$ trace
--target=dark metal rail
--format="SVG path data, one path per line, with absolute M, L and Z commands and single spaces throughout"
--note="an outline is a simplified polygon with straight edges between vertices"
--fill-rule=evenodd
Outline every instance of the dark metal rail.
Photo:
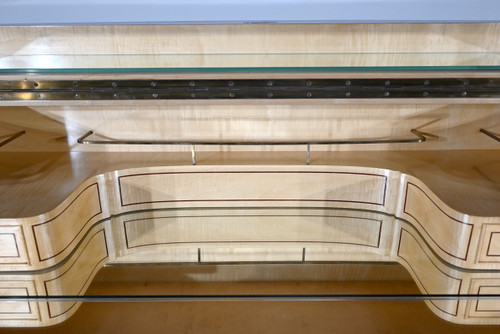
M 0 302 L 18 302 L 22 301 L 55 302 L 183 302 L 234 301 L 413 301 L 436 300 L 500 300 L 500 294 L 486 294 L 482 295 L 474 294 L 399 294 L 359 294 L 293 294 L 285 295 L 275 294 L 270 294 L 266 295 L 76 295 L 54 296 L 0 296 Z
M 0 81 L 0 100 L 141 100 L 174 99 L 350 99 L 373 98 L 377 99 L 408 98 L 500 98 L 500 78 L 475 78 L 395 79 L 266 79 L 182 80 L 86 80 L 72 81 L 68 80 L 52 81 Z

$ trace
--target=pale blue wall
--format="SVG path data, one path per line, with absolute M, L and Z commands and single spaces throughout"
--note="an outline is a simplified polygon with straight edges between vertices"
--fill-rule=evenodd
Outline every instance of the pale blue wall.
M 0 25 L 62 25 L 83 24 L 138 24 L 225 23 L 307 23 L 346 22 L 350 23 L 369 22 L 500 22 L 500 0 L 289 0 L 98 0 L 0 0 Z

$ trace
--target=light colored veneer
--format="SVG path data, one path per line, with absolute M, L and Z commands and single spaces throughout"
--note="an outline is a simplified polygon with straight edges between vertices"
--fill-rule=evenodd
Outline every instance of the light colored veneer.
M 263 264 L 271 262 L 312 264 L 319 261 L 335 263 L 376 262 L 397 262 L 403 265 L 421 290 L 422 295 L 442 295 L 450 298 L 432 299 L 425 301 L 434 313 L 448 321 L 466 324 L 500 324 L 500 319 L 496 313 L 500 306 L 497 299 L 459 299 L 459 295 L 468 294 L 474 295 L 494 293 L 498 287 L 498 271 L 472 271 L 452 266 L 442 260 L 412 224 L 389 215 L 359 210 L 316 208 L 284 208 L 268 207 L 244 208 L 194 208 L 154 210 L 120 215 L 95 225 L 86 235 L 69 258 L 60 265 L 41 272 L 29 272 L 13 275 L 6 273 L 0 276 L 0 290 L 4 295 L 29 296 L 76 296 L 84 294 L 88 286 L 99 269 L 106 264 L 115 265 L 138 264 L 193 263 L 209 265 L 215 263 L 238 263 Z M 19 301 L 14 305 L 15 315 L 11 318 L 4 314 L 0 319 L 0 325 L 42 326 L 62 322 L 76 312 L 81 302 L 73 301 L 51 301 L 25 302 Z M 25 282 L 32 282 L 37 289 L 29 288 Z M 355 273 L 344 272 L 346 278 Z M 240 277 L 249 271 L 243 268 Z
M 90 228 L 99 220 L 139 210 L 193 208 L 256 207 L 291 207 L 316 208 L 321 207 L 369 210 L 390 214 L 407 220 L 421 233 L 426 241 L 440 257 L 450 264 L 469 269 L 498 269 L 494 252 L 497 248 L 495 234 L 480 236 L 481 230 L 490 231 L 500 224 L 497 217 L 483 217 L 466 215 L 449 207 L 419 180 L 405 174 L 385 169 L 331 166 L 288 166 L 286 170 L 279 166 L 178 166 L 141 168 L 112 172 L 97 176 L 86 181 L 65 201 L 49 213 L 35 217 L 15 219 L 4 219 L 3 225 L 16 223 L 28 232 L 18 243 L 25 243 L 29 254 L 29 263 L 13 263 L 9 256 L 2 263 L 3 270 L 34 270 L 48 267 L 59 262 L 67 256 Z M 147 240 L 148 236 L 142 232 L 156 227 L 155 222 L 145 223 L 139 227 L 130 222 L 125 225 L 125 232 L 130 235 L 129 245 L 136 246 L 141 244 L 154 243 L 156 239 Z M 11 227 L 5 227 L 5 235 L 11 237 L 4 240 L 6 254 L 17 253 L 12 238 Z M 341 232 L 356 239 L 354 231 L 369 231 L 360 223 L 358 228 Z M 207 237 L 214 231 L 203 230 Z M 287 239 L 287 235 L 281 235 L 280 241 Z M 176 228 L 168 224 L 161 228 Z M 494 243 L 486 246 L 485 239 Z M 240 222 L 233 226 L 246 226 Z M 225 233 L 232 234 L 231 229 L 227 229 Z M 71 216 L 66 216 L 65 212 L 72 212 Z M 6 249 L 10 241 L 11 249 Z M 283 224 L 293 224 L 289 221 Z
M 298 266 L 322 262 L 402 264 L 423 295 L 444 294 L 451 298 L 426 300 L 426 304 L 438 317 L 460 324 L 500 324 L 500 300 L 484 298 L 465 300 L 456 295 L 500 294 L 500 152 L 498 142 L 479 132 L 480 128 L 500 132 L 500 98 L 473 98 L 465 90 L 460 98 L 419 98 L 339 99 L 94 100 L 56 100 L 30 99 L 14 101 L 0 100 L 0 135 L 27 132 L 0 149 L 0 296 L 82 296 L 102 266 L 201 264 L 188 279 L 275 277 L 258 266 L 276 262 Z M 0 27 L 0 68 L 15 70 L 0 76 L 36 88 L 39 80 L 165 80 L 318 78 L 369 79 L 415 78 L 424 80 L 481 78 L 497 79 L 500 28 L 500 23 L 466 24 L 445 24 L 179 25 L 40 27 Z M 67 320 L 81 305 L 80 301 L 22 300 L 0 304 L 0 327 L 36 327 L 53 325 Z M 106 140 L 245 142 L 408 139 L 414 129 L 425 133 L 426 142 L 334 145 L 312 145 L 306 162 L 306 145 L 275 146 L 185 145 L 80 145 L 76 140 L 89 131 Z M 333 273 L 333 277 L 352 280 L 366 272 L 357 268 Z M 238 267 L 232 274 L 217 272 L 221 263 Z M 288 270 L 298 278 L 313 277 L 294 267 Z M 198 165 L 192 165 L 192 149 Z M 134 68 L 159 71 L 128 71 Z M 330 71 L 311 71 L 316 67 Z
M 5 296 L 13 296 L 18 297 L 79 295 L 83 294 L 100 268 L 107 262 L 108 255 L 106 235 L 102 225 L 97 225 L 89 231 L 77 246 L 73 250 L 72 254 L 59 265 L 48 270 L 22 273 L 16 273 L 3 272 L 0 276 L 0 295 Z M 53 325 L 64 321 L 77 310 L 80 303 L 59 301 L 36 301 L 29 300 L 25 301 L 16 301 L 1 303 L 0 316 L 0 326 L 14 326 L 33 327 Z

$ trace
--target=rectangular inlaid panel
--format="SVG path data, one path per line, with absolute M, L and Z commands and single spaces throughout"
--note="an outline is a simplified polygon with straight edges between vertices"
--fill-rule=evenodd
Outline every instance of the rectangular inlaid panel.
M 18 249 L 16 237 L 14 233 L 0 233 L 0 258 L 18 258 L 20 255 Z
M 11 320 L 27 320 L 31 321 L 35 320 L 39 320 L 39 316 L 38 307 L 36 302 L 22 301 L 13 301 L 11 302 L 0 302 L 0 320 L 4 321 Z M 0 296 L 31 296 L 36 295 L 33 281 L 23 280 L 17 281 L 0 281 Z
M 463 260 L 467 259 L 473 227 L 473 225 L 454 218 L 445 212 L 446 208 L 441 208 L 439 204 L 431 198 L 429 193 L 409 181 L 407 184 L 404 206 L 404 213 L 410 216 L 416 223 L 415 227 L 420 228 L 425 238 L 433 241 L 438 248 L 451 257 Z
M 224 215 L 215 213 L 198 216 L 166 216 L 159 215 L 155 217 L 124 220 L 123 227 L 127 248 L 132 248 L 178 244 L 226 243 L 230 244 L 258 242 L 271 244 L 294 243 L 343 244 L 357 245 L 377 248 L 380 241 L 382 222 L 374 219 L 317 214 L 305 215 L 291 215 L 253 214 L 232 214 Z
M 476 312 L 493 312 L 500 313 L 500 304 L 499 300 L 484 299 L 477 301 Z M 479 295 L 485 294 L 496 295 L 500 295 L 500 286 L 481 286 L 478 291 Z
M 24 235 L 21 226 L 0 226 L 0 264 L 29 264 L 28 257 L 26 250 Z
M 0 317 L 9 319 L 8 315 L 31 314 L 31 310 L 30 305 L 28 301 L 16 301 L 14 302 L 4 302 L 0 303 Z M 25 288 L 8 288 L 2 287 L 4 288 L 0 288 L 0 296 L 28 296 L 28 290 Z
M 119 177 L 120 199 L 122 207 L 137 205 L 147 207 L 161 203 L 165 206 L 180 206 L 183 202 L 185 206 L 203 202 L 251 202 L 257 205 L 266 202 L 281 203 L 290 202 L 308 205 L 319 202 L 327 202 L 337 205 L 344 203 L 357 207 L 382 208 L 385 204 L 385 198 L 387 178 L 383 175 L 363 173 L 308 171 L 211 171 L 189 172 L 169 172 L 125 175 Z
M 500 314 L 500 299 L 496 298 L 491 299 L 482 299 L 469 301 L 468 308 L 468 316 L 471 318 L 498 318 Z M 486 278 L 484 279 L 472 279 L 471 281 L 469 293 L 473 295 L 500 295 L 500 279 Z
M 98 219 L 98 215 L 102 213 L 98 184 L 94 183 L 84 189 L 52 219 L 43 222 L 32 226 L 39 258 L 40 261 L 46 261 L 66 251 L 68 254 L 71 250 L 70 245 L 78 243 L 80 237 L 85 233 L 85 228 L 89 226 Z
M 459 294 L 462 284 L 462 280 L 454 277 L 444 271 L 447 267 L 440 268 L 439 265 L 442 265 L 436 259 L 432 260 L 425 252 L 421 245 L 422 241 L 418 241 L 410 232 L 403 228 L 401 230 L 400 241 L 397 253 L 398 257 L 408 266 L 416 281 L 424 291 L 423 294 Z M 456 316 L 458 312 L 458 300 L 431 300 L 430 303 L 443 312 L 449 315 Z
M 494 232 L 490 234 L 489 245 L 487 251 L 487 255 L 490 256 L 500 256 L 500 232 Z
M 100 267 L 100 263 L 109 256 L 106 243 L 105 232 L 101 229 L 89 237 L 87 242 L 79 246 L 83 248 L 81 252 L 73 263 L 66 265 L 56 277 L 44 281 L 45 288 L 47 295 L 80 295 L 85 288 L 90 283 L 92 278 Z M 52 318 L 63 315 L 70 310 L 77 304 L 73 302 L 49 302 L 49 317 Z
M 500 225 L 496 224 L 484 224 L 482 227 L 482 238 L 480 242 L 479 249 L 479 254 L 478 263 L 495 263 L 500 262 Z

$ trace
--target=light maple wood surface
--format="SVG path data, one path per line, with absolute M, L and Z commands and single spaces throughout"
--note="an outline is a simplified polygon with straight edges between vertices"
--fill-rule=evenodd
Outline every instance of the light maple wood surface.
M 123 152 L 0 152 L 0 183 L 1 193 L 0 218 L 20 218 L 41 215 L 54 209 L 66 199 L 86 180 L 103 173 L 129 168 L 138 168 L 169 165 L 183 168 L 191 162 L 191 152 L 167 152 L 163 153 Z M 311 166 L 349 166 L 370 167 L 395 170 L 417 177 L 431 189 L 442 200 L 456 211 L 478 216 L 500 216 L 500 194 L 498 186 L 499 182 L 500 154 L 497 150 L 399 151 L 317 152 L 313 146 L 311 153 Z M 275 152 L 271 151 L 257 152 L 197 152 L 198 166 L 250 166 L 251 170 L 259 166 L 301 166 L 307 170 L 310 167 L 305 165 L 306 153 L 305 149 L 298 152 Z M 483 135 L 485 140 L 492 140 Z
M 418 333 L 439 334 L 449 332 L 457 334 L 491 334 L 497 332 L 498 327 L 494 325 L 477 325 L 457 326 L 438 317 L 422 302 L 367 301 L 315 302 L 217 302 L 195 303 L 178 302 L 158 303 L 84 303 L 72 317 L 59 325 L 42 328 L 15 329 L 17 333 L 89 333 L 106 333 L 113 332 L 128 333 L 147 332 L 152 333 L 171 332 L 236 333 L 259 333 L 263 331 L 271 331 L 279 333 L 298 333 L 311 332 L 324 334 L 338 332 L 353 334 L 374 332 L 391 333 L 405 333 L 409 328 Z M 106 293 L 110 294 L 137 293 L 159 294 L 180 293 L 216 294 L 221 293 L 248 294 L 259 294 L 272 292 L 287 294 L 308 293 L 312 294 L 339 293 L 363 294 L 368 293 L 386 294 L 397 293 L 419 293 L 415 283 L 406 281 L 392 282 L 316 282 L 193 282 L 187 277 L 183 281 L 162 283 L 149 281 L 144 281 L 121 283 L 114 281 L 97 281 L 97 277 L 87 291 L 92 294 Z M 178 273 L 189 273 L 199 267 L 185 265 Z M 11 333 L 13 328 L 1 328 L 0 333 Z M 229 265 L 216 267 L 236 267 L 232 270 L 240 270 L 242 266 Z M 303 266 L 308 272 L 315 270 L 309 265 Z M 136 267 L 137 270 L 151 270 L 151 267 Z M 111 268 L 105 268 L 98 276 L 107 272 Z M 265 267 L 266 272 L 273 271 L 272 267 Z
M 329 24 L 291 25 L 182 25 L 31 27 L 2 27 L 0 39 L 2 46 L 0 65 L 5 69 L 22 70 L 17 74 L 8 73 L 1 76 L 5 80 L 26 80 L 63 79 L 69 80 L 145 78 L 144 73 L 79 73 L 67 75 L 49 69 L 96 69 L 158 68 L 174 70 L 160 74 L 148 71 L 147 79 L 187 78 L 260 78 L 264 75 L 271 78 L 288 77 L 388 77 L 454 77 L 499 77 L 497 72 L 473 71 L 479 66 L 496 66 L 499 62 L 498 52 L 500 45 L 497 37 L 500 25 L 496 23 L 477 24 Z M 0 101 L 0 105 L 36 106 L 43 105 L 57 106 L 80 105 L 117 105 L 115 101 Z M 436 99 L 423 101 L 419 99 L 413 103 L 432 104 L 441 103 L 464 104 L 498 103 L 499 99 Z M 339 67 L 344 71 L 331 73 L 291 71 L 276 73 L 271 70 L 275 67 Z M 408 71 L 405 66 L 416 67 L 435 66 L 449 66 L 448 70 L 467 66 L 469 72 L 427 71 L 423 73 Z M 403 73 L 376 70 L 385 66 L 402 69 Z M 348 71 L 359 66 L 370 67 L 373 72 Z M 49 70 L 43 74 L 22 71 L 37 68 Z M 239 73 L 217 72 L 220 68 L 232 68 Z M 122 105 L 144 105 L 143 101 L 128 101 Z M 351 104 L 350 100 L 333 100 L 328 103 Z M 204 73 L 190 72 L 195 68 L 208 68 Z M 387 103 L 408 103 L 408 100 L 397 99 Z M 149 101 L 153 105 L 165 105 L 165 101 Z M 373 104 L 375 100 L 359 100 L 358 103 Z M 260 68 L 257 73 L 252 73 L 255 68 Z M 177 101 L 172 104 L 184 104 Z
M 423 294 L 498 294 L 500 259 L 499 143 L 478 132 L 481 127 L 499 133 L 498 99 L 404 99 L 381 103 L 377 100 L 290 101 L 198 102 L 171 101 L 143 102 L 0 101 L 0 137 L 26 130 L 26 134 L 0 149 L 0 295 L 82 295 L 101 265 L 145 262 L 222 262 L 381 261 L 399 262 L 407 269 Z M 182 26 L 0 27 L 1 68 L 97 68 L 166 67 L 345 66 L 441 66 L 498 65 L 500 24 L 414 24 Z M 245 150 L 224 147 L 196 147 L 198 166 L 188 166 L 192 158 L 188 147 L 81 146 L 75 140 L 89 130 L 113 139 L 262 140 L 297 140 L 391 138 L 409 136 L 412 128 L 431 134 L 425 144 L 312 147 L 311 166 L 305 166 L 305 147 L 251 147 Z M 64 302 L 15 302 L 10 309 L 0 305 L 1 326 L 45 326 L 62 322 L 75 312 L 80 304 Z M 450 300 L 427 301 L 428 306 L 440 317 L 456 323 L 500 324 L 498 300 Z M 205 78 L 318 77 L 463 77 L 464 72 L 394 72 L 346 73 L 184 73 L 154 74 L 146 78 Z M 4 80 L 145 78 L 141 73 L 65 75 L 48 71 L 44 74 L 9 74 L 0 76 Z M 390 214 L 376 219 L 358 210 L 355 215 L 344 212 L 332 216 L 327 208 L 345 208 Z M 222 217 L 201 217 L 192 207 L 222 211 Z M 467 77 L 498 77 L 498 73 L 473 71 Z M 264 208 L 282 206 L 282 212 L 270 217 Z M 153 209 L 174 212 L 173 216 L 161 216 L 159 211 L 145 212 Z M 301 206 L 305 212 L 286 215 Z M 236 218 L 234 210 L 244 205 Z
M 107 261 L 108 254 L 106 246 L 106 236 L 102 225 L 98 225 L 89 230 L 85 238 L 74 250 L 73 254 L 61 264 L 49 270 L 30 273 L 3 272 L 0 276 L 0 296 L 54 296 L 77 295 L 83 294 L 97 272 Z M 31 327 L 46 326 L 61 322 L 75 312 L 79 305 L 73 301 L 63 302 L 41 301 L 27 301 L 1 302 L 0 327 Z
M 261 280 L 280 280 L 286 272 L 293 279 L 330 279 L 356 281 L 379 279 L 408 279 L 405 275 L 392 271 L 384 278 L 384 273 L 376 270 L 372 273 L 361 265 L 331 272 L 326 277 L 324 271 L 304 273 L 306 263 L 329 262 L 398 262 L 404 266 L 419 288 L 422 295 L 450 295 L 449 299 L 426 300 L 426 304 L 437 316 L 452 322 L 466 324 L 500 324 L 497 311 L 500 305 L 497 299 L 480 299 L 460 300 L 452 296 L 464 294 L 472 295 L 495 294 L 499 279 L 499 271 L 473 271 L 451 266 L 437 256 L 435 250 L 411 224 L 388 215 L 358 210 L 330 209 L 262 208 L 160 210 L 121 215 L 97 224 L 87 233 L 73 253 L 62 264 L 41 272 L 12 273 L 4 272 L 0 277 L 0 290 L 2 295 L 59 296 L 84 294 L 97 271 L 105 264 L 115 265 L 134 264 L 195 263 L 199 265 L 218 263 L 238 263 L 242 270 L 216 274 L 199 267 L 190 276 L 192 280 L 222 279 L 240 281 L 246 277 Z M 64 321 L 77 311 L 81 303 L 57 301 L 19 302 L 13 304 L 14 313 L 4 312 L 0 320 L 1 326 L 46 326 Z M 279 261 L 284 267 L 281 271 L 262 276 L 256 263 L 264 264 Z M 117 269 L 109 279 L 125 282 L 139 278 L 137 273 L 129 277 Z M 157 276 L 159 283 L 177 278 Z M 147 271 L 138 275 L 144 279 L 148 275 Z M 241 263 L 250 262 L 250 268 Z M 292 267 L 287 268 L 285 263 L 291 263 Z
M 155 67 L 160 59 L 159 55 L 173 55 L 186 54 L 191 57 L 184 59 L 177 57 L 172 59 L 175 65 L 179 62 L 187 62 L 196 57 L 210 57 L 223 54 L 263 54 L 270 58 L 277 54 L 305 54 L 308 59 L 317 60 L 323 53 L 360 53 L 366 55 L 360 65 L 377 65 L 376 61 L 382 61 L 391 66 L 397 66 L 416 53 L 449 53 L 449 57 L 456 57 L 458 64 L 471 58 L 484 56 L 480 53 L 500 51 L 500 44 L 497 37 L 500 30 L 499 23 L 465 24 L 328 24 L 289 25 L 177 25 L 110 26 L 2 27 L 1 41 L 4 46 L 2 50 L 2 56 L 64 55 L 91 55 L 156 55 L 156 62 L 149 63 L 147 67 Z M 36 64 L 16 62 L 12 61 L 12 67 L 25 67 L 31 65 L 50 65 L 50 56 L 44 64 L 43 58 Z M 288 57 L 289 64 L 285 63 L 286 58 L 279 58 L 278 65 L 285 66 L 295 63 L 304 63 L 302 58 Z M 400 53 L 402 57 L 371 57 L 371 53 Z M 436 60 L 425 57 L 417 57 L 422 62 L 434 65 Z M 345 57 L 343 62 L 355 62 L 357 57 Z M 252 64 L 251 59 L 243 59 L 241 65 Z M 131 64 L 119 63 L 114 66 L 125 67 Z M 67 67 L 79 67 L 78 64 L 68 63 Z M 97 66 L 106 62 L 102 60 L 91 65 Z M 204 61 L 198 60 L 191 63 L 198 65 Z M 465 58 L 464 52 L 480 54 L 470 54 Z
M 421 150 L 498 149 L 498 143 L 478 131 L 483 128 L 495 133 L 500 132 L 500 110 L 498 105 L 492 104 L 455 105 L 443 104 L 424 105 L 411 103 L 392 105 L 385 104 L 380 101 L 371 105 L 337 105 L 326 102 L 314 103 L 303 101 L 272 102 L 264 101 L 233 103 L 210 102 L 206 103 L 189 101 L 174 106 L 126 105 L 121 102 L 112 106 L 23 107 L 0 107 L 0 135 L 7 135 L 23 130 L 26 134 L 2 147 L 2 152 L 37 152 L 44 151 L 139 152 L 152 151 L 169 152 L 190 151 L 190 146 L 168 145 L 80 145 L 76 140 L 92 129 L 97 135 L 88 139 L 161 141 L 266 142 L 378 140 L 417 139 L 410 131 L 415 129 L 428 134 L 425 143 L 404 143 L 352 145 L 314 145 L 313 151 Z M 241 151 L 264 150 L 258 146 L 208 146 L 198 145 L 197 151 Z M 271 151 L 296 150 L 305 150 L 305 147 L 295 146 L 264 147 Z
M 243 205 L 249 207 L 267 207 L 271 206 L 348 208 L 382 212 L 406 219 L 420 232 L 436 253 L 448 263 L 465 268 L 478 269 L 498 269 L 497 256 L 496 233 L 499 223 L 498 216 L 472 216 L 451 208 L 419 179 L 400 172 L 384 169 L 365 167 L 278 165 L 262 166 L 256 165 L 210 166 L 195 166 L 146 167 L 109 172 L 92 177 L 85 181 L 54 209 L 39 215 L 21 218 L 2 218 L 0 222 L 4 229 L 2 250 L 6 259 L 1 266 L 7 270 L 35 270 L 55 265 L 67 257 L 89 229 L 100 220 L 114 216 L 139 210 L 188 208 L 192 207 L 209 208 L 236 207 Z

